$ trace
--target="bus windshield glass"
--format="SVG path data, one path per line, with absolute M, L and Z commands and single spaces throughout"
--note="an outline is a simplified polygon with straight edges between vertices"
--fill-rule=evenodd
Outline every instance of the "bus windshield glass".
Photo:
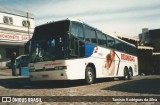
M 36 27 L 32 38 L 31 45 L 31 50 L 30 54 L 31 58 L 31 62 L 39 62 L 46 61 L 57 60 L 64 59 L 66 58 L 65 51 L 66 51 L 67 35 L 69 28 L 69 21 L 59 21 L 61 22 L 57 22 L 44 25 Z

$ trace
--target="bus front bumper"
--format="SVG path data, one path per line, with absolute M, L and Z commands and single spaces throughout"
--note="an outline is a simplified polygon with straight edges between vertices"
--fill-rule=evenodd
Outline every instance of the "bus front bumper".
M 70 79 L 68 78 L 66 70 L 57 70 L 53 71 L 48 71 L 34 72 L 30 72 L 30 80 L 33 81 L 37 81 L 52 80 L 66 80 Z

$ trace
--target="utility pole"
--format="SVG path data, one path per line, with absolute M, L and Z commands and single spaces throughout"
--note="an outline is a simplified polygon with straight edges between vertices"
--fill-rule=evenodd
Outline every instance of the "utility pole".
M 0 71 L 2 68 L 2 57 L 0 52 L 0 58 L 1 66 Z
M 27 21 L 28 27 L 27 25 L 28 29 L 28 37 L 30 35 L 29 31 L 30 25 L 28 13 L 27 11 Z
M 29 15 L 27 11 L 27 21 L 28 27 L 27 25 L 28 29 L 28 33 L 29 41 L 30 39 L 31 38 L 30 35 L 30 31 L 29 33 L 30 26 Z M 28 44 L 31 45 L 31 41 L 28 42 L 30 43 Z M 29 53 L 30 51 L 30 47 L 29 45 Z

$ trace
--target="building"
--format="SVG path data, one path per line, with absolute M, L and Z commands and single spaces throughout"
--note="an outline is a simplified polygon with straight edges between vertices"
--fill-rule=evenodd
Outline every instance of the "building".
M 8 61 L 10 59 L 12 51 L 16 51 L 18 56 L 24 54 L 24 45 L 32 36 L 34 30 L 35 24 L 34 19 L 34 15 L 30 13 L 17 10 L 6 8 L 0 7 L 0 48 L 1 62 L 1 66 L 5 66 L 6 61 Z
M 158 29 L 148 30 L 148 28 L 144 28 L 143 30 L 142 28 L 142 34 L 139 34 L 140 43 L 144 45 L 150 46 L 155 48 L 154 49 L 153 52 L 155 53 L 156 52 L 160 52 L 160 45 L 159 47 L 160 43 L 160 29 Z
M 153 55 L 153 49 L 155 49 L 151 46 L 149 46 L 142 44 L 148 42 L 150 42 L 147 35 L 146 39 L 148 40 L 143 40 L 143 42 L 144 43 L 140 42 L 141 39 L 128 37 L 124 35 L 118 34 L 116 34 L 116 36 L 123 40 L 135 45 L 137 47 L 137 51 L 138 63 L 139 74 L 143 74 L 142 73 L 149 75 L 147 74 L 153 74 L 155 71 L 153 62 L 154 60 L 152 53 Z M 142 30 L 145 32 L 147 31 Z
M 136 45 L 137 49 L 137 53 L 139 69 L 139 74 L 143 73 L 148 75 L 151 74 L 160 74 L 160 29 L 148 30 L 148 28 L 144 28 L 143 30 L 142 28 L 142 32 L 143 33 L 139 34 L 139 39 L 132 38 L 125 36 L 127 35 L 115 34 L 115 35 L 121 39 L 133 44 Z
M 139 33 L 140 45 L 152 47 L 153 49 L 152 53 L 150 54 L 151 58 L 149 59 L 150 61 L 150 65 L 152 65 L 152 70 L 150 72 L 153 74 L 160 74 L 160 29 L 156 29 L 150 30 L 148 28 L 144 28 L 143 30 L 142 28 L 142 32 L 140 35 Z
M 153 62 L 154 60 L 152 55 L 153 51 L 154 48 L 149 46 L 139 45 L 138 44 L 137 51 L 138 60 L 139 70 L 139 74 L 143 74 L 142 73 L 149 75 L 149 74 L 153 74 L 154 69 L 153 66 L 154 68 Z

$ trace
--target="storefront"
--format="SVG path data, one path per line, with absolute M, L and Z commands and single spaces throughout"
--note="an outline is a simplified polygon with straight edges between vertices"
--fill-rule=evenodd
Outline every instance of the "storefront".
M 17 10 L 5 8 L 1 8 L 0 6 L 0 48 L 1 62 L 1 66 L 4 67 L 6 63 L 6 61 L 10 60 L 11 54 L 15 51 L 17 54 L 17 56 L 25 54 L 24 47 L 25 44 L 32 36 L 35 25 L 34 22 L 34 18 L 33 14 L 32 14 L 25 12 Z

